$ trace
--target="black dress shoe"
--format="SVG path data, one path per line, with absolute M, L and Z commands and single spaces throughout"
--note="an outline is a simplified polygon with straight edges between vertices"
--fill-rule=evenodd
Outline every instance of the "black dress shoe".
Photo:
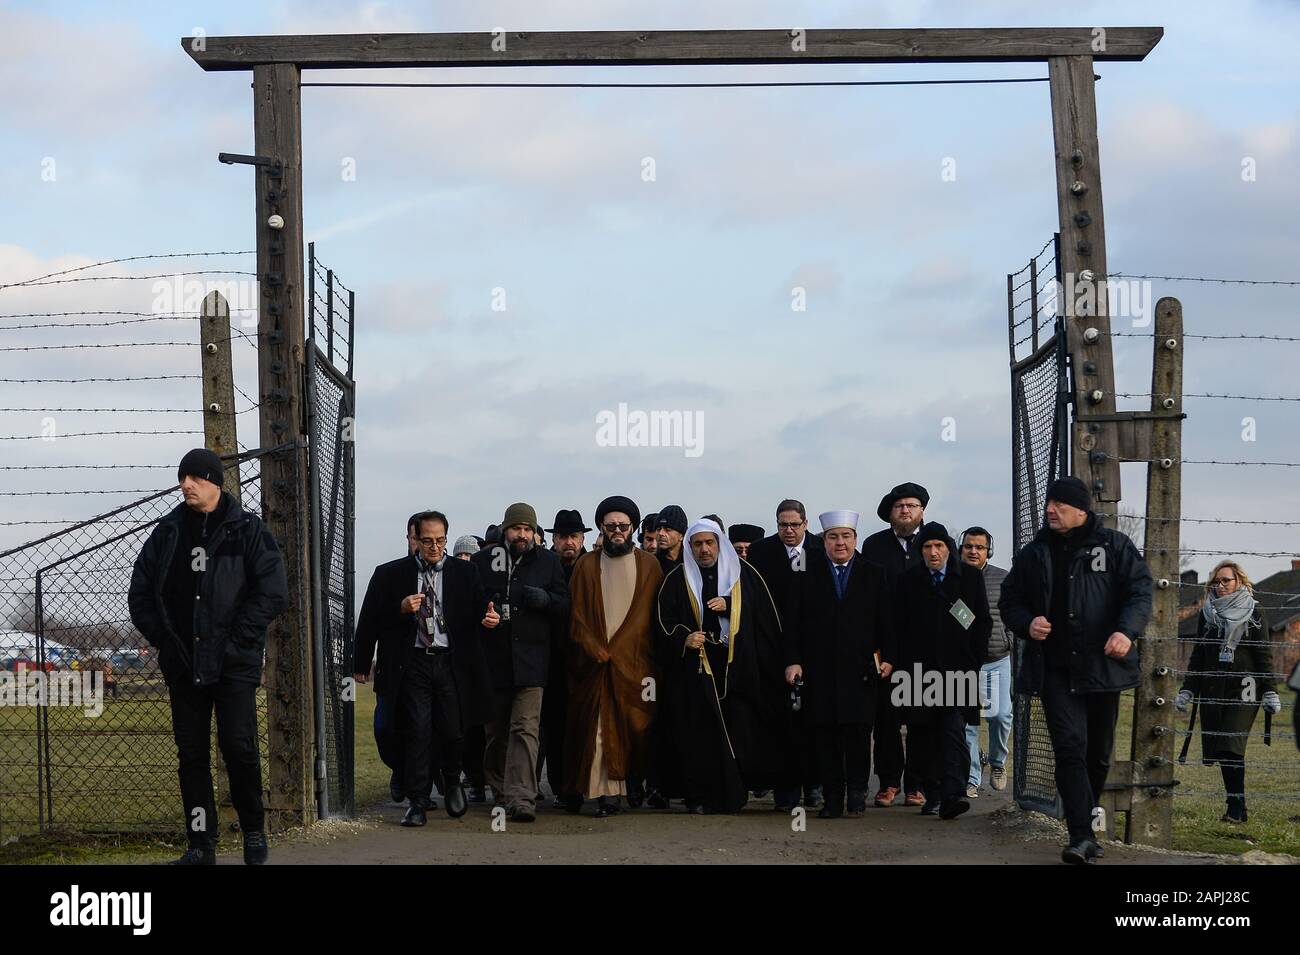
M 603 818 L 618 814 L 621 810 L 616 797 L 600 796 L 597 800 L 597 808 L 596 817 Z
M 216 865 L 215 849 L 190 846 L 181 857 L 168 863 L 170 865 Z
M 828 806 L 824 806 L 817 814 L 817 818 L 822 819 L 826 819 L 841 818 L 843 815 L 843 811 L 839 809 L 835 809 Z
M 649 808 L 656 809 L 665 809 L 669 808 L 669 802 L 658 789 L 651 789 L 646 798 L 646 804 Z
M 1061 857 L 1064 863 L 1077 865 L 1086 864 L 1092 861 L 1096 856 L 1097 843 L 1090 839 L 1086 838 L 1073 842 L 1062 850 Z
M 458 777 L 446 776 L 444 780 L 444 794 L 447 814 L 453 818 L 459 818 L 465 814 L 468 807 L 465 790 Z
M 937 801 L 926 801 L 922 806 L 920 810 L 920 814 L 925 815 L 939 815 L 940 803 Z
M 941 819 L 948 820 L 954 819 L 970 809 L 970 804 L 968 800 L 963 797 L 955 799 L 941 806 L 938 813 Z
M 243 842 L 243 849 L 244 861 L 246 865 L 261 865 L 266 864 L 269 854 L 267 838 L 265 832 L 258 831 L 256 832 L 245 832 Z
M 472 786 L 468 787 L 468 802 L 473 803 L 483 803 L 487 800 L 483 789 Z
M 407 810 L 400 824 L 405 827 L 421 827 L 427 824 L 427 816 L 425 807 L 418 803 L 414 803 Z
M 514 807 L 508 812 L 508 816 L 512 821 L 524 823 L 530 823 L 535 821 L 535 811 L 522 807 Z
M 1089 850 L 1091 858 L 1099 859 L 1104 857 L 1105 851 L 1103 846 L 1099 842 L 1093 841 L 1091 849 Z

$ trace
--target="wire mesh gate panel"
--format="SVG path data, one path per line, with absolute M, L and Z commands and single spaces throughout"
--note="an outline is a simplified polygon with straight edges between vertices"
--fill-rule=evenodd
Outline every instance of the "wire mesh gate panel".
M 0 841 L 53 830 L 92 832 L 184 832 L 168 693 L 153 649 L 131 622 L 126 602 L 134 560 L 157 522 L 182 502 L 174 487 L 0 554 L 0 618 L 5 629 L 0 636 L 0 663 L 11 679 L 23 671 L 44 673 L 46 680 L 73 681 L 87 673 L 102 686 L 102 707 L 53 705 L 48 696 L 32 705 L 0 705 Z M 260 460 L 271 451 L 256 450 L 240 455 L 241 503 L 250 513 L 261 514 Z M 268 755 L 265 694 L 258 691 L 259 752 L 265 767 Z M 214 735 L 212 765 L 218 765 Z
M 1063 321 L 1059 315 L 1059 282 L 1057 273 L 1056 236 L 1021 271 L 1008 275 L 1008 319 L 1011 366 L 1012 484 L 1012 514 L 1014 545 L 1016 553 L 1033 539 L 1041 525 L 1047 485 L 1055 478 L 1068 473 L 1069 428 L 1067 403 L 1069 395 L 1066 367 L 1067 353 Z M 1054 779 L 1054 759 L 1040 698 L 1015 692 L 1013 696 L 1013 788 L 1018 805 L 1057 816 L 1061 815 Z M 1025 643 L 1017 638 L 1013 652 L 1013 688 L 1018 686 Z
M 309 447 L 312 529 L 313 627 L 317 693 L 317 761 L 318 813 L 322 818 L 355 813 L 354 746 L 354 709 L 351 673 L 354 639 L 354 520 L 355 476 L 354 445 L 355 385 L 352 379 L 352 332 L 356 296 L 316 259 L 314 244 L 309 244 L 309 295 L 311 304 L 308 381 Z

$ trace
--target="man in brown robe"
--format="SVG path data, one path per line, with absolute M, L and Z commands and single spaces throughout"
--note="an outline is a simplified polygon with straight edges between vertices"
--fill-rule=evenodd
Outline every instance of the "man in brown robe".
M 632 532 L 641 523 L 638 507 L 626 497 L 616 496 L 603 500 L 596 511 L 596 525 L 604 537 L 600 549 L 580 556 L 570 579 L 571 609 L 569 667 L 569 715 L 566 763 L 570 791 L 598 801 L 598 817 L 619 812 L 618 796 L 627 794 L 626 779 L 644 774 L 650 729 L 656 710 L 657 673 L 655 669 L 653 626 L 657 595 L 664 577 L 655 557 L 633 546 Z

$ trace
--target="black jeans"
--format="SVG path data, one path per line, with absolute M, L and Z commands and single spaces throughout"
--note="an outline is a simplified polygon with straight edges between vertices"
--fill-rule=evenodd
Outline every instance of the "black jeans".
M 1245 772 L 1244 759 L 1235 759 L 1231 760 L 1220 760 L 1220 768 L 1225 787 L 1227 808 L 1229 814 L 1236 818 L 1243 818 L 1246 813 L 1245 788 Z
M 408 649 L 401 687 L 401 712 L 404 752 L 402 781 L 412 806 L 428 806 L 433 770 L 433 750 L 437 748 L 441 770 L 447 778 L 459 780 L 465 733 L 461 724 L 459 698 L 451 664 L 451 654 L 446 652 L 429 654 L 424 649 L 412 646 Z
M 894 787 L 904 787 L 905 793 L 921 789 L 921 781 L 912 768 L 905 750 L 901 733 L 901 724 L 898 711 L 890 702 L 889 684 L 882 684 L 877 695 L 877 704 L 873 731 L 874 735 L 873 756 L 881 788 Z
M 966 740 L 966 721 L 960 709 L 953 707 L 931 716 L 928 723 L 908 723 L 909 764 L 914 773 L 920 777 L 927 802 L 947 805 L 960 798 L 964 798 L 970 770 L 969 747 Z
M 817 755 L 820 777 L 826 809 L 833 813 L 842 812 L 845 804 L 845 789 L 855 797 L 866 792 L 869 784 L 871 723 L 821 725 L 812 728 L 812 733 Z
M 188 840 L 191 847 L 210 848 L 216 844 L 218 819 L 214 796 L 210 754 L 211 746 L 212 717 L 215 709 L 219 748 L 228 772 L 231 798 L 243 832 L 260 832 L 265 828 L 255 705 L 257 685 L 250 682 L 223 681 L 216 684 L 202 687 L 184 683 L 168 684 L 174 736 L 179 756 L 179 781 L 184 808 Z
M 1061 798 L 1072 843 L 1092 836 L 1092 809 L 1097 805 L 1111 766 L 1119 701 L 1119 692 L 1070 693 L 1068 670 L 1049 666 L 1045 668 L 1041 697 L 1054 753 L 1056 786 Z

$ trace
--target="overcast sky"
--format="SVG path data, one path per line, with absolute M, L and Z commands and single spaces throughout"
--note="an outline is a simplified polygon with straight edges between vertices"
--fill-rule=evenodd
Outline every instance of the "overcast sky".
M 578 508 L 589 523 L 602 496 L 627 493 L 648 513 L 670 503 L 773 529 L 776 501 L 794 495 L 811 511 L 854 507 L 871 533 L 880 494 L 904 479 L 930 488 L 929 519 L 990 526 L 1010 563 L 1010 455 L 1005 282 L 1056 229 L 1052 140 L 1046 83 L 977 86 L 702 90 L 303 90 L 304 208 L 306 235 L 357 296 L 358 573 L 401 552 L 406 515 L 429 506 L 450 514 L 452 535 L 480 533 L 516 499 L 533 503 L 546 526 L 559 508 Z M 253 248 L 252 173 L 216 163 L 217 151 L 253 152 L 248 73 L 204 73 L 180 50 L 180 36 L 327 32 L 1042 25 L 1161 25 L 1166 35 L 1144 63 L 1099 63 L 1098 103 L 1109 259 L 1113 272 L 1300 280 L 1297 4 L 1073 3 L 1065 20 L 1043 3 L 479 2 L 0 4 L 0 283 L 132 254 Z M 747 80 L 1046 76 L 1044 64 L 947 66 L 806 66 L 307 73 L 306 80 Z M 1188 399 L 1183 453 L 1193 459 L 1295 462 L 1300 403 Z M 1300 521 L 1295 469 L 1188 465 L 1183 482 L 1185 517 Z M 1185 391 L 1298 396 L 1297 343 L 1191 341 L 1187 349 Z M 1300 289 L 1156 283 L 1153 292 L 1182 298 L 1188 332 L 1296 335 Z M 197 373 L 198 347 L 0 352 L 0 378 Z M 0 384 L 0 407 L 197 408 L 199 383 L 187 380 L 103 385 Z M 0 442 L 4 463 L 174 463 L 196 438 L 163 435 Z M 158 295 L 150 280 L 0 289 L 0 315 L 82 309 L 156 310 Z M 678 411 L 703 418 L 699 450 L 600 446 L 596 417 L 625 403 L 631 411 Z M 11 329 L 26 320 L 3 317 L 0 346 L 192 340 L 193 323 L 163 321 L 96 329 Z M 0 472 L 4 491 L 161 488 L 173 474 L 160 470 Z M 1213 551 L 1295 551 L 1295 528 L 1183 524 L 1184 546 Z M 131 496 L 0 497 L 5 521 L 82 519 Z M 199 414 L 56 414 L 59 431 L 200 428 Z M 1119 391 L 1150 391 L 1150 343 L 1116 339 Z M 89 273 L 151 275 L 198 267 L 253 270 L 249 255 L 206 262 L 146 261 Z M 3 412 L 3 435 L 40 434 L 45 413 Z M 236 341 L 237 382 L 255 393 L 253 348 Z M 1124 466 L 1125 505 L 1142 508 L 1144 468 Z M 13 545 L 50 527 L 0 527 L 0 544 Z M 1287 558 L 1246 558 L 1254 577 L 1288 566 Z M 243 443 L 257 443 L 255 412 L 239 416 Z M 1242 440 L 1245 417 L 1255 419 L 1256 441 Z

